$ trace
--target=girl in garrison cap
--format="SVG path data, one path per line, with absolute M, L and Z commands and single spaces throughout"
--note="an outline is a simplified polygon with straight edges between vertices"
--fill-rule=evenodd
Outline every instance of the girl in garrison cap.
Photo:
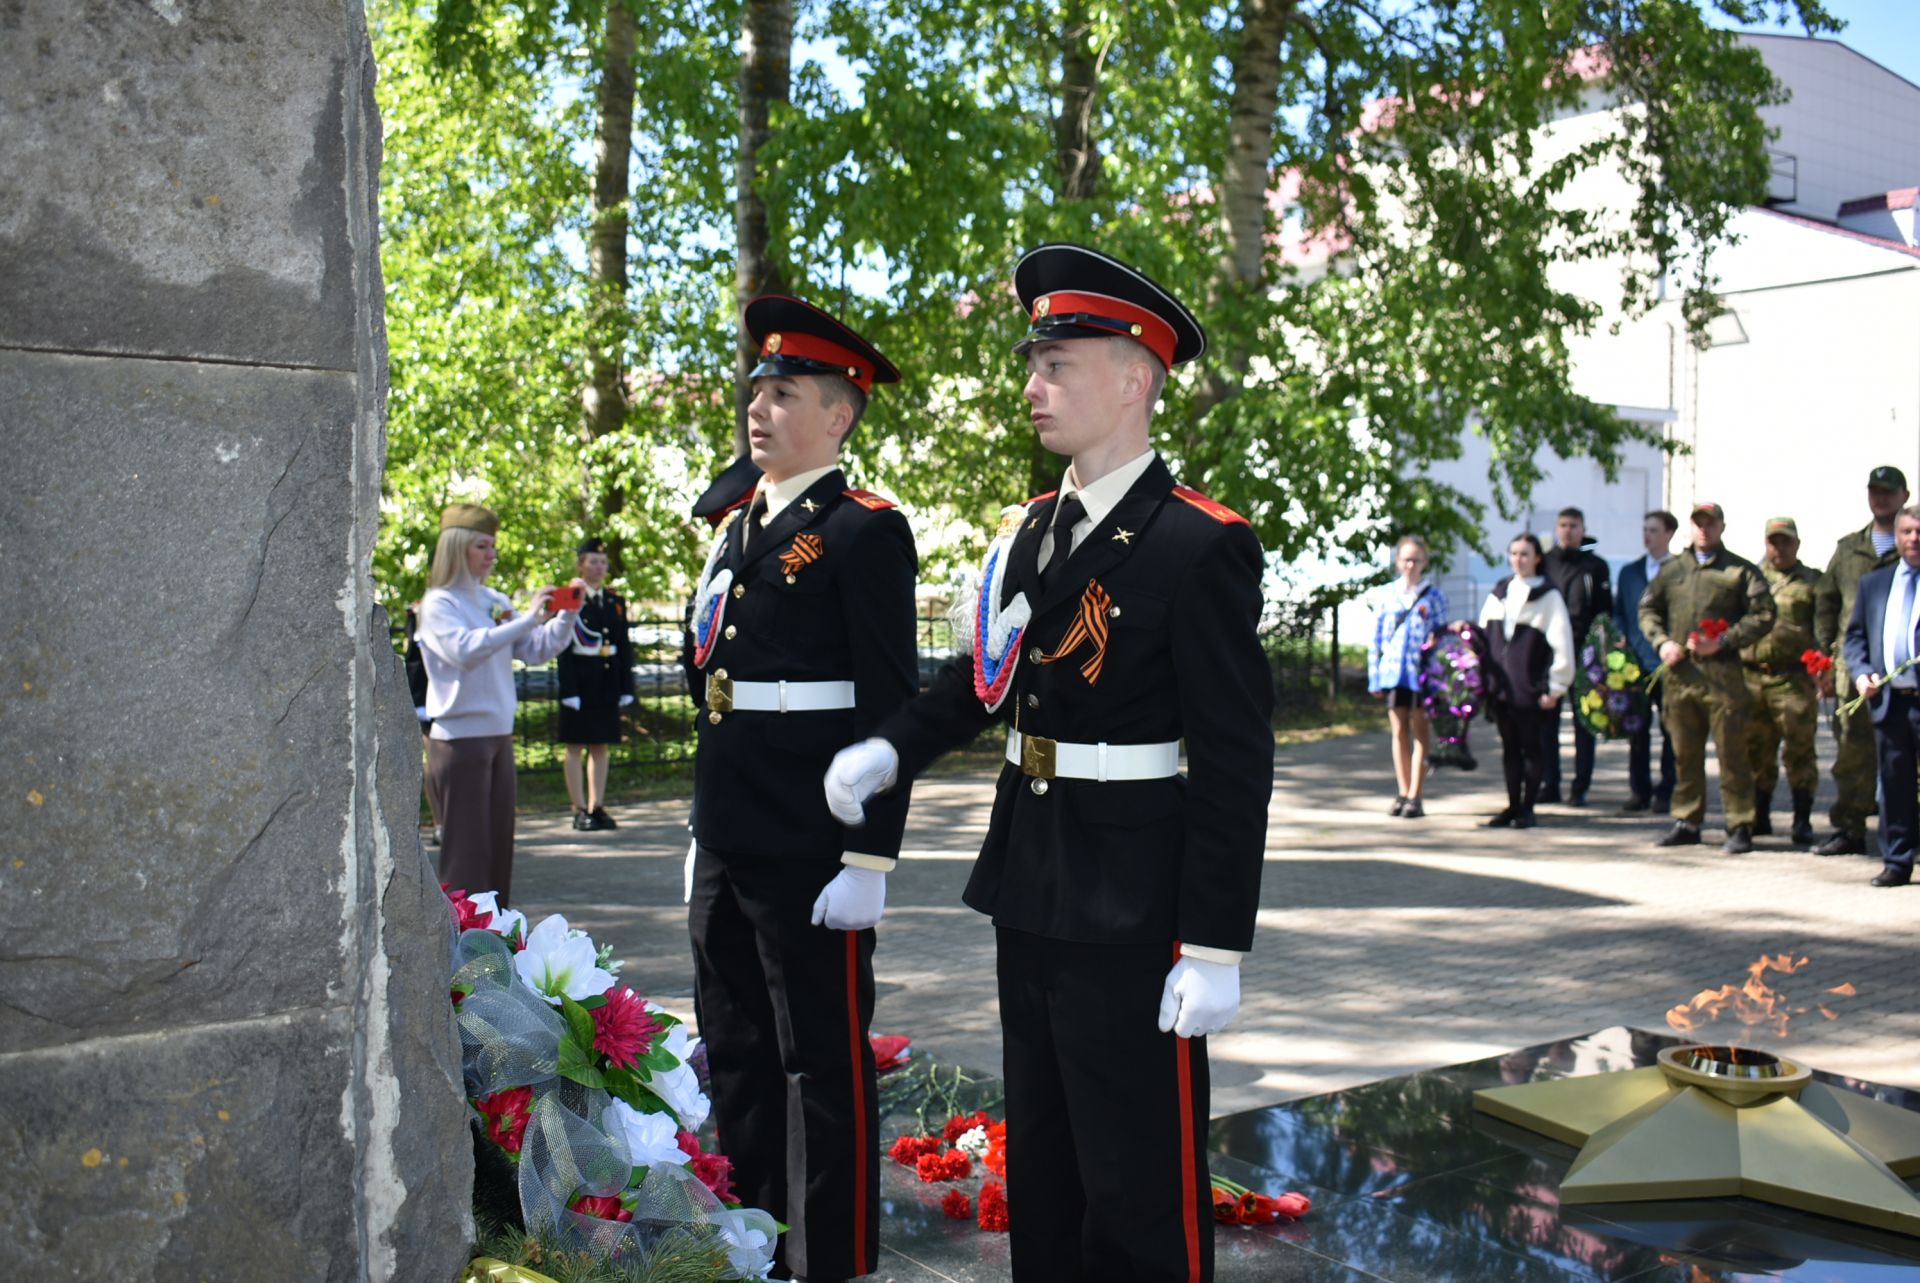
M 512 736 L 516 701 L 511 666 L 514 658 L 531 665 L 547 662 L 572 638 L 574 613 L 549 611 L 550 587 L 537 591 L 524 614 L 516 612 L 507 596 L 483 584 L 497 561 L 498 517 L 480 505 L 454 504 L 444 511 L 427 591 L 421 604 L 418 635 L 429 678 L 426 712 L 433 720 L 428 769 L 443 805 L 440 880 L 470 892 L 497 891 L 501 905 L 508 904 L 512 869 L 516 788 Z

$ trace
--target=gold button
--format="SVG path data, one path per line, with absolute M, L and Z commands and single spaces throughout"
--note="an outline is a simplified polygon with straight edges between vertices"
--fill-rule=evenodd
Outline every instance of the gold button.
M 1043 662 L 1043 657 L 1044 653 L 1039 646 L 1033 646 L 1028 653 L 1028 662 L 1038 665 Z
M 1036 708 L 1040 705 L 1040 700 L 1037 694 L 1029 693 L 1026 697 L 1026 703 L 1029 708 Z
M 729 675 L 727 670 L 723 668 L 715 669 L 714 676 L 722 681 L 728 680 Z
M 796 575 L 790 574 L 785 575 L 785 582 L 789 585 L 793 585 L 797 583 Z
M 746 587 L 744 584 L 734 585 L 733 591 L 733 596 L 737 599 L 745 597 Z
M 1117 605 L 1110 607 L 1109 614 L 1110 618 L 1119 618 L 1121 615 L 1121 608 Z M 731 630 L 729 629 L 728 635 L 731 636 Z
M 734 639 L 737 634 L 737 628 L 732 625 L 728 625 L 724 630 L 724 637 L 729 640 Z M 1117 607 L 1115 612 L 1117 615 Z
M 721 723 L 722 719 L 722 714 L 716 710 L 708 713 L 708 719 L 711 724 L 717 725 Z
M 1049 782 L 1043 778 L 1035 778 L 1030 783 L 1030 788 L 1033 794 L 1037 796 L 1043 796 L 1048 792 Z

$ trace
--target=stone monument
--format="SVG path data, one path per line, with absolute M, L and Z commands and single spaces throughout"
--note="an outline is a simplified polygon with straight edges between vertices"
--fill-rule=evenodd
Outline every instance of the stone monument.
M 386 363 L 375 200 L 381 137 L 360 0 L 0 0 L 0 564 L 7 569 L 0 652 L 0 1130 L 0 1261 L 10 1279 L 452 1281 L 466 1257 L 472 1164 L 447 985 L 449 915 L 417 837 L 420 737 L 369 576 L 383 466 Z

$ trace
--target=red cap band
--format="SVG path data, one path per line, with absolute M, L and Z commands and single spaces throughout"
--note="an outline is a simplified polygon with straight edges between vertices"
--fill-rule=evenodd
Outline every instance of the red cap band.
M 827 339 L 810 334 L 794 332 L 774 332 L 766 335 L 761 342 L 760 355 L 773 357 L 786 356 L 836 366 L 841 374 L 860 388 L 863 393 L 871 394 L 874 371 L 872 366 L 852 351 Z
M 1168 369 L 1172 367 L 1176 341 L 1173 327 L 1153 312 L 1121 299 L 1102 294 L 1067 291 L 1057 291 L 1035 299 L 1030 319 L 1036 325 L 1051 318 L 1071 314 L 1087 314 L 1124 323 L 1126 330 L 1114 329 L 1114 333 L 1134 338 L 1153 352 Z M 1093 322 L 1097 328 L 1108 328 Z

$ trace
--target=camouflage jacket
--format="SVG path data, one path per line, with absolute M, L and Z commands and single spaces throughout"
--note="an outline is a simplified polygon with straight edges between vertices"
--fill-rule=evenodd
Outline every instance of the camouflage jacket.
M 1771 665 L 1777 672 L 1784 667 L 1791 673 L 1805 673 L 1799 661 L 1802 654 L 1815 646 L 1814 631 L 1815 594 L 1822 577 L 1819 572 L 1801 562 L 1783 573 L 1764 563 L 1759 567 L 1775 604 L 1776 618 L 1772 630 L 1756 643 L 1742 649 L 1741 657 L 1745 662 Z
M 1642 632 L 1657 651 L 1669 639 L 1685 645 L 1688 634 L 1708 620 L 1725 620 L 1730 627 L 1721 639 L 1724 651 L 1731 654 L 1766 637 L 1775 623 L 1775 606 L 1766 582 L 1756 566 L 1722 547 L 1704 564 L 1697 562 L 1690 548 L 1668 560 L 1642 597 L 1638 611 Z
M 1893 564 L 1898 558 L 1897 549 L 1890 549 L 1884 556 L 1875 552 L 1871 538 L 1873 527 L 1870 522 L 1866 527 L 1842 538 L 1838 543 L 1816 591 L 1813 635 L 1819 648 L 1838 659 L 1840 655 L 1840 640 L 1851 617 L 1859 581 L 1870 571 Z

